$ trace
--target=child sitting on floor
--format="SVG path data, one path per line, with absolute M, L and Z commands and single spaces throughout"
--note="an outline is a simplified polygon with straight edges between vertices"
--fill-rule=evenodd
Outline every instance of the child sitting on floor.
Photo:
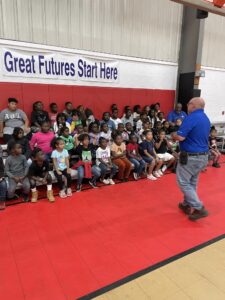
M 155 142 L 155 146 L 156 152 L 159 158 L 159 159 L 163 161 L 163 165 L 161 171 L 159 169 L 158 173 L 161 177 L 166 170 L 166 169 L 175 164 L 175 160 L 174 156 L 169 153 L 168 154 L 168 149 L 170 149 L 170 145 L 167 139 L 166 138 L 166 134 L 164 130 L 162 128 L 159 133 L 159 137 L 157 141 Z
M 151 130 L 146 130 L 148 131 L 143 132 L 145 139 L 141 145 L 140 143 L 140 153 L 143 159 L 148 165 L 147 178 L 151 180 L 156 180 L 161 176 L 159 171 L 163 163 L 158 157 L 156 151 L 155 153 L 153 138 L 153 134 Z M 155 171 L 152 170 L 156 169 L 155 170 Z
M 28 172 L 29 168 L 26 157 L 22 154 L 22 149 L 21 145 L 15 142 L 15 143 L 11 145 L 11 152 L 9 156 L 7 158 L 5 164 L 5 172 L 8 177 L 8 184 L 9 182 L 8 191 L 8 197 L 9 199 L 13 199 L 15 195 L 16 188 L 18 183 L 22 183 L 23 193 L 23 198 L 24 202 L 29 202 L 30 183 L 28 178 L 27 177 Z
M 71 183 L 71 170 L 69 164 L 69 156 L 68 151 L 64 149 L 65 145 L 64 141 L 62 138 L 58 137 L 53 141 L 54 150 L 51 155 L 51 156 L 53 160 L 54 170 L 55 168 L 54 173 L 57 179 L 60 191 L 58 195 L 62 198 L 66 198 L 68 196 L 72 196 Z M 64 184 L 63 175 L 66 179 L 66 186 L 64 189 Z
M 7 186 L 5 178 L 5 171 L 3 159 L 3 151 L 1 145 L 0 146 L 0 210 L 4 210 L 5 209 L 5 205 L 7 190 Z
M 31 150 L 33 151 L 35 147 L 39 148 L 44 152 L 46 159 L 50 160 L 52 151 L 51 143 L 52 141 L 55 137 L 54 133 L 50 130 L 50 123 L 46 121 L 41 124 L 41 131 L 39 132 L 34 133 L 31 139 L 30 144 Z
M 101 170 L 95 165 L 95 161 L 96 157 L 95 148 L 89 141 L 89 135 L 87 134 L 82 134 L 79 138 L 80 142 L 79 146 L 76 148 L 76 152 L 79 156 L 80 159 L 77 165 L 78 176 L 77 183 L 77 192 L 81 191 L 83 179 L 84 177 L 90 179 L 89 183 L 93 188 L 97 188 L 97 180 L 101 175 Z
M 118 166 L 119 170 L 118 175 L 118 179 L 122 181 L 126 182 L 129 180 L 129 176 L 132 169 L 132 165 L 131 162 L 127 159 L 126 154 L 126 146 L 124 142 L 121 134 L 116 134 L 114 137 L 114 141 L 111 147 L 112 156 L 112 160 L 114 164 Z
M 33 203 L 37 202 L 38 198 L 38 192 L 36 187 L 38 182 L 39 183 L 45 185 L 47 185 L 47 197 L 50 202 L 54 202 L 55 200 L 53 193 L 52 186 L 52 178 L 49 172 L 49 164 L 47 160 L 46 161 L 45 156 L 42 150 L 36 147 L 32 153 L 32 157 L 33 161 L 29 168 L 28 176 L 30 180 L 30 183 L 32 195 L 31 202 Z
M 112 163 L 111 158 L 110 148 L 107 145 L 107 141 L 105 138 L 101 137 L 99 140 L 99 147 L 96 152 L 96 162 L 97 166 L 101 169 L 101 176 L 100 180 L 105 184 L 115 185 L 113 184 L 115 184 L 112 178 L 114 177 L 114 176 L 117 172 L 117 167 Z M 108 172 L 109 176 L 109 179 L 105 179 L 105 178 Z
M 217 147 L 217 142 L 216 138 L 217 132 L 215 128 L 216 127 L 212 127 L 210 131 L 209 142 L 210 155 L 213 161 L 213 162 L 212 166 L 216 168 L 220 168 L 219 159 L 220 161 L 221 155 L 221 154 Z
M 144 172 L 146 164 L 139 153 L 139 146 L 137 142 L 137 138 L 135 134 L 132 134 L 131 133 L 129 142 L 127 146 L 127 156 L 130 161 L 134 166 L 134 170 L 133 175 L 135 180 L 138 180 L 143 172 Z

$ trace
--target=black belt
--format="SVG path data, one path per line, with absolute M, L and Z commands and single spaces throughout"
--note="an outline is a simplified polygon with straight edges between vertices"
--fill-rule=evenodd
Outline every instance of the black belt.
M 198 156 L 207 155 L 210 153 L 206 152 L 199 152 L 195 153 L 187 153 L 189 157 L 190 156 Z

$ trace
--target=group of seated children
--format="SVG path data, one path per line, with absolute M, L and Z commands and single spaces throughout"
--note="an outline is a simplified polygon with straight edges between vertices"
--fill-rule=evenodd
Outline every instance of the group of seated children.
M 163 175 L 167 168 L 171 167 L 174 172 L 179 154 L 179 144 L 174 138 L 174 134 L 182 123 L 182 119 L 178 119 L 172 124 L 164 118 L 164 114 L 159 110 L 160 106 L 157 104 L 154 109 L 147 106 L 141 111 L 140 105 L 136 105 L 132 114 L 131 108 L 127 106 L 121 120 L 118 116 L 118 109 L 116 105 L 112 105 L 112 113 L 104 112 L 101 122 L 96 119 L 90 109 L 85 109 L 81 106 L 74 110 L 71 103 L 66 103 L 66 107 L 63 113 L 57 113 L 57 105 L 54 103 L 50 105 L 51 115 L 43 110 L 43 105 L 40 101 L 35 103 L 32 115 L 32 124 L 34 128 L 31 135 L 25 136 L 22 128 L 14 128 L 13 134 L 8 143 L 8 156 L 4 165 L 0 147 L 0 209 L 4 209 L 7 187 L 5 178 L 8 177 L 8 190 L 7 197 L 11 199 L 16 197 L 15 191 L 19 183 L 22 187 L 25 202 L 29 201 L 29 193 L 31 189 L 31 202 L 36 202 L 38 198 L 37 184 L 46 185 L 47 197 L 51 203 L 55 201 L 52 188 L 52 177 L 50 171 L 53 165 L 54 174 L 58 184 L 60 198 L 72 197 L 72 186 L 71 169 L 77 170 L 76 192 L 81 192 L 83 180 L 85 177 L 93 188 L 97 188 L 97 181 L 99 180 L 106 185 L 115 185 L 113 178 L 117 176 L 118 181 L 128 182 L 132 168 L 134 180 L 138 180 L 141 176 L 146 175 L 147 179 L 155 181 Z M 218 167 L 220 154 L 216 146 L 215 133 L 212 128 L 210 138 L 210 148 L 214 158 L 213 166 Z

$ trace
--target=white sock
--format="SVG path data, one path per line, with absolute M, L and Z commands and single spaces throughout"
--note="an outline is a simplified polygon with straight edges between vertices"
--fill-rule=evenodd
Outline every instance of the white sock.
M 52 189 L 52 184 L 48 185 L 47 186 L 47 191 L 53 190 Z
M 30 190 L 33 192 L 36 192 L 37 191 L 36 187 Z

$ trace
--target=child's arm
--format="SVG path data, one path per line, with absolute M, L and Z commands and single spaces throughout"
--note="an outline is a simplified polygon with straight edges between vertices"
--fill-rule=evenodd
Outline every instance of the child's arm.
M 143 149 L 145 156 L 146 156 L 150 158 L 153 158 L 151 154 L 147 151 L 147 149 L 145 149 L 144 151 Z
M 124 157 L 124 153 L 118 154 L 117 155 L 115 151 L 110 152 L 112 153 L 112 157 L 115 158 L 119 158 Z
M 55 170 L 56 171 L 58 175 L 62 175 L 62 173 L 58 168 L 57 159 L 54 157 L 52 157 L 53 163 Z
M 127 150 L 127 156 L 131 158 L 135 158 L 134 159 L 138 157 L 134 154 L 128 149 Z
M 37 140 L 36 133 L 34 134 L 33 135 L 30 141 L 30 146 L 31 150 L 34 150 L 34 147 L 37 142 Z
M 159 149 L 163 141 L 164 140 L 160 140 L 156 142 L 155 143 L 155 148 L 158 149 Z
M 65 159 L 66 164 L 67 168 L 67 173 L 70 174 L 71 172 L 70 165 L 69 158 L 68 155 Z
M 101 162 L 99 163 L 101 163 L 107 166 L 107 163 L 105 162 L 100 158 L 97 159 Z
M 14 176 L 11 172 L 10 169 L 10 158 L 7 158 L 5 164 L 5 173 L 9 178 L 13 179 L 17 182 L 19 182 L 19 177 Z

